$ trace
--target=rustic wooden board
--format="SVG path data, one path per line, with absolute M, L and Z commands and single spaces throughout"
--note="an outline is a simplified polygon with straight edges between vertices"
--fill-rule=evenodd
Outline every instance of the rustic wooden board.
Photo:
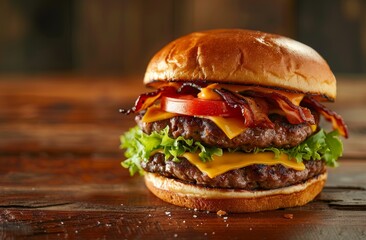
M 125 116 L 119 113 L 118 108 L 130 108 L 139 94 L 151 90 L 145 88 L 142 83 L 142 77 L 120 78 L 96 78 L 61 76 L 35 77 L 25 80 L 21 77 L 0 77 L 0 124 L 0 152 L 17 153 L 59 152 L 105 154 L 118 154 L 119 136 L 130 127 L 134 126 L 133 116 Z M 366 130 L 366 82 L 361 79 L 340 78 L 338 82 L 338 94 L 337 101 L 328 105 L 338 113 L 343 116 L 349 127 L 351 138 L 344 142 L 345 147 L 344 156 L 350 158 L 359 158 L 365 156 L 366 143 L 365 138 Z
M 220 239 L 230 237 L 240 239 L 244 232 L 249 238 L 292 239 L 345 239 L 354 239 L 366 237 L 366 178 L 363 171 L 366 167 L 366 161 L 343 160 L 340 168 L 330 170 L 329 180 L 323 192 L 311 203 L 303 207 L 258 213 L 230 214 L 220 217 L 215 213 L 177 207 L 161 201 L 148 192 L 144 185 L 141 177 L 130 177 L 125 169 L 121 168 L 117 159 L 70 157 L 14 157 L 1 157 L 1 162 L 8 162 L 1 168 L 0 179 L 0 234 L 2 238 L 22 237 L 38 239 L 62 237 L 139 239 L 144 238 L 161 239 L 178 237 L 183 238 L 209 238 Z M 292 219 L 288 218 L 287 214 L 292 214 Z

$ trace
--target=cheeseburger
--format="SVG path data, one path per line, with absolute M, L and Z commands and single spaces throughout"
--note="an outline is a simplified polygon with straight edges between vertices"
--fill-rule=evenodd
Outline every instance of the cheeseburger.
M 336 97 L 336 80 L 325 60 L 313 49 L 299 42 L 282 36 L 255 31 L 226 29 L 192 33 L 175 40 L 164 47 L 153 57 L 148 65 L 143 83 L 154 90 L 140 95 L 131 109 L 120 110 L 126 114 L 136 113 L 137 126 L 131 129 L 121 137 L 121 148 L 125 149 L 126 160 L 121 165 L 129 170 L 131 174 L 139 173 L 143 175 L 148 189 L 159 198 L 167 202 L 184 207 L 212 211 L 224 210 L 230 212 L 253 212 L 305 205 L 321 192 L 327 178 L 326 166 L 337 166 L 337 160 L 342 154 L 342 144 L 338 136 L 348 137 L 347 128 L 340 116 L 326 107 L 321 102 L 333 102 Z M 321 117 L 330 122 L 333 130 L 327 132 L 318 125 Z

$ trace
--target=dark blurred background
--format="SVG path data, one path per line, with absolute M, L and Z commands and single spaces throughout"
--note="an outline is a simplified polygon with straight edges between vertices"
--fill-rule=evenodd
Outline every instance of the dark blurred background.
M 246 0 L 137 0 L 133 1 L 121 0 L 65 0 L 59 1 L 37 0 L 28 1 L 20 0 L 0 0 L 0 74 L 25 73 L 53 73 L 64 72 L 103 75 L 125 75 L 142 74 L 151 56 L 164 45 L 175 38 L 193 31 L 216 28 L 248 28 L 285 35 L 310 45 L 326 59 L 335 73 L 366 73 L 366 0 L 360 0 Z

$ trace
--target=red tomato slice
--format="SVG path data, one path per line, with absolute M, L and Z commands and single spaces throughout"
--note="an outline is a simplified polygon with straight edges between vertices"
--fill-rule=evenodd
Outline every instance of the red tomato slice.
M 227 106 L 225 102 L 220 100 L 208 100 L 197 98 L 192 97 L 194 96 L 180 96 L 179 98 L 167 97 L 161 97 L 161 107 L 164 111 L 174 113 L 185 115 L 196 116 L 218 116 L 227 117 L 238 116 L 242 116 L 241 111 L 238 109 L 231 108 Z

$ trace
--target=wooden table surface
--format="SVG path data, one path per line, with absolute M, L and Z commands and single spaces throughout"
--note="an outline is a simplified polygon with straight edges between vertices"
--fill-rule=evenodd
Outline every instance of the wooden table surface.
M 242 214 L 230 214 L 221 217 L 216 214 L 173 206 L 154 197 L 145 187 L 141 177 L 130 177 L 127 170 L 121 167 L 120 163 L 124 158 L 119 148 L 119 135 L 134 125 L 133 117 L 120 115 L 117 109 L 130 107 L 139 93 L 146 91 L 142 83 L 142 77 L 115 78 L 67 76 L 0 76 L 0 239 L 55 239 L 62 238 L 99 239 L 241 239 L 245 237 L 249 239 L 366 239 L 366 77 L 338 77 L 338 101 L 329 106 L 342 115 L 348 124 L 351 137 L 344 142 L 345 151 L 339 168 L 329 169 L 329 178 L 323 192 L 312 202 L 305 206 L 266 212 Z

